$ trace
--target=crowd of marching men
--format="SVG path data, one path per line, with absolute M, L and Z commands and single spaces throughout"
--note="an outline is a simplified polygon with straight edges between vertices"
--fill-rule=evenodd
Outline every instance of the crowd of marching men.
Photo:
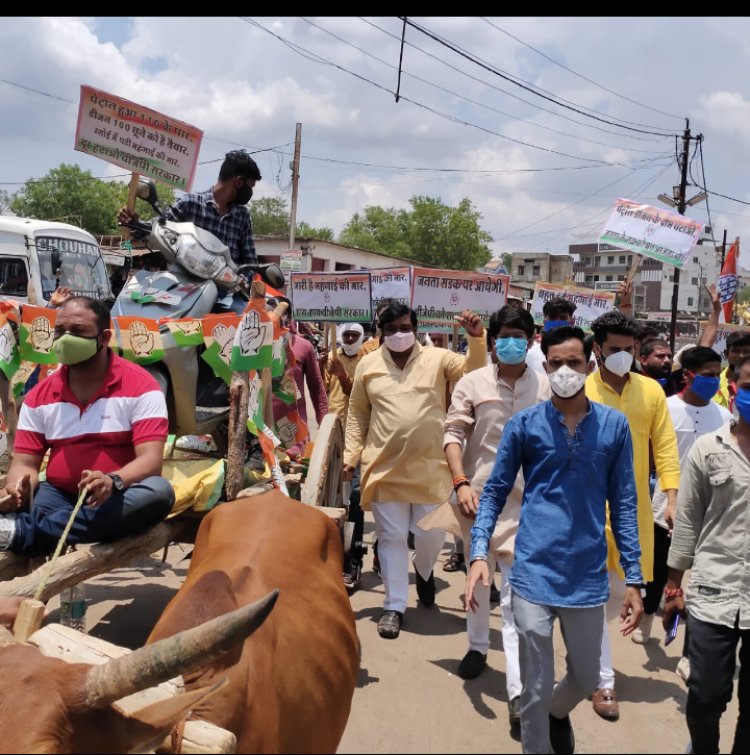
M 604 608 L 611 594 L 622 601 L 620 633 L 638 644 L 675 636 L 678 621 L 685 623 L 683 652 L 676 672 L 688 685 L 686 715 L 692 753 L 718 753 L 720 718 L 732 696 L 737 649 L 740 645 L 739 709 L 733 752 L 750 751 L 749 674 L 742 662 L 749 651 L 750 518 L 745 515 L 750 487 L 750 331 L 731 332 L 721 355 L 712 348 L 718 327 L 720 299 L 713 289 L 714 312 L 698 342 L 674 353 L 660 333 L 646 330 L 628 315 L 629 289 L 622 286 L 620 308 L 599 316 L 588 335 L 574 325 L 575 305 L 562 297 L 546 302 L 541 335 L 527 310 L 513 302 L 499 309 L 484 329 L 478 316 L 467 310 L 457 319 L 468 344 L 464 354 L 437 347 L 419 331 L 416 313 L 397 301 L 381 301 L 370 338 L 361 323 L 339 324 L 336 347 L 313 361 L 315 330 L 290 319 L 293 349 L 303 351 L 298 386 L 306 380 L 318 420 L 328 411 L 337 413 L 345 427 L 344 476 L 350 482 L 349 519 L 356 524 L 355 541 L 363 538 L 365 510 L 373 514 L 376 541 L 373 566 L 384 580 L 385 600 L 376 628 L 382 639 L 398 638 L 409 599 L 409 558 L 413 550 L 418 605 L 429 608 L 435 601 L 434 567 L 449 532 L 456 545 L 442 569 L 466 571 L 467 649 L 457 671 L 464 680 L 479 676 L 488 662 L 491 600 L 500 600 L 510 727 L 519 728 L 524 753 L 574 752 L 575 742 L 570 712 L 588 697 L 598 715 L 611 721 L 620 718 L 610 642 Z M 565 677 L 555 680 L 552 637 L 555 620 L 560 622 L 567 653 Z M 358 588 L 363 564 L 355 554 L 342 575 L 349 590 Z

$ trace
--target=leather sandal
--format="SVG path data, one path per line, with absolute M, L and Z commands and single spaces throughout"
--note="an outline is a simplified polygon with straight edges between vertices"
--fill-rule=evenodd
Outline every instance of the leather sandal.
M 403 613 L 393 610 L 385 610 L 381 615 L 378 622 L 377 627 L 378 632 L 381 637 L 389 639 L 396 639 L 399 635 L 403 617 Z
M 443 564 L 442 570 L 446 572 L 454 572 L 465 569 L 465 556 L 461 553 L 453 552 Z

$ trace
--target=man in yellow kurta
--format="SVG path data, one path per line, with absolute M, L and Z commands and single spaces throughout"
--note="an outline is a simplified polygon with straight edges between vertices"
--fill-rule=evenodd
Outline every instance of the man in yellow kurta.
M 452 480 L 442 449 L 442 429 L 446 413 L 447 385 L 457 381 L 465 372 L 483 367 L 486 362 L 486 339 L 479 317 L 467 310 L 457 319 L 467 332 L 469 345 L 467 357 L 439 348 L 424 348 L 416 341 L 417 325 L 416 313 L 403 304 L 389 306 L 380 314 L 379 325 L 383 339 L 382 347 L 363 358 L 357 368 L 349 405 L 344 460 L 344 476 L 350 479 L 360 458 L 362 467 L 362 508 L 373 511 L 379 546 L 378 550 L 385 589 L 384 611 L 378 623 L 378 632 L 384 638 L 395 638 L 399 634 L 408 596 L 408 531 L 414 531 L 417 592 L 423 606 L 434 604 L 435 586 L 432 570 L 446 535 L 442 530 L 425 531 L 415 526 L 418 520 L 446 499 L 452 490 Z
M 594 351 L 601 369 L 589 375 L 586 382 L 586 394 L 589 399 L 621 411 L 628 420 L 633 441 L 634 470 L 638 501 L 638 519 L 642 574 L 646 583 L 653 580 L 654 522 L 649 489 L 649 445 L 652 449 L 657 474 L 661 488 L 667 495 L 669 508 L 674 511 L 679 480 L 679 460 L 676 437 L 663 390 L 657 381 L 630 371 L 633 361 L 636 324 L 620 311 L 612 311 L 601 316 L 592 323 L 594 338 Z M 605 610 L 599 686 L 593 698 L 594 710 L 605 719 L 612 720 L 619 718 L 619 707 L 614 690 L 614 674 Z M 618 567 L 619 557 L 609 523 L 607 529 L 609 570 L 622 574 Z
M 364 329 L 360 323 L 348 323 L 338 326 L 337 334 L 342 346 L 330 353 L 324 376 L 324 381 L 328 397 L 329 412 L 337 414 L 345 431 L 347 423 L 349 400 L 357 365 L 362 357 L 361 349 L 364 338 Z M 364 535 L 364 516 L 360 504 L 360 495 L 359 474 L 354 474 L 349 495 L 347 521 L 354 523 L 353 543 L 361 543 Z M 350 591 L 356 590 L 361 582 L 362 556 L 359 547 L 353 547 L 345 564 L 343 576 L 345 586 Z

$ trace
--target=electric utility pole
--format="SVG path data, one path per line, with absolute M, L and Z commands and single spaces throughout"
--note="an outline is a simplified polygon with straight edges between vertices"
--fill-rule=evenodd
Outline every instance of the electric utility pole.
M 679 159 L 680 175 L 680 182 L 677 194 L 674 198 L 677 203 L 677 211 L 680 215 L 684 215 L 686 206 L 686 194 L 688 171 L 690 135 L 689 119 L 686 119 L 686 125 L 682 139 L 682 151 Z M 675 266 L 674 273 L 671 309 L 670 338 L 669 344 L 674 354 L 675 348 L 676 322 L 677 318 L 679 287 L 680 269 Z
M 290 216 L 291 220 L 290 224 L 289 251 L 294 249 L 296 226 L 297 202 L 299 174 L 299 169 L 301 145 L 301 123 L 296 123 L 296 130 L 294 160 L 292 167 L 292 188 L 291 211 Z

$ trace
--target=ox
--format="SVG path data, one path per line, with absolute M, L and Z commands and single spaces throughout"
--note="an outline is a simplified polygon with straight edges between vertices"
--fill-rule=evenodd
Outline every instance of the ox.
M 185 717 L 208 721 L 235 733 L 238 752 L 335 752 L 347 722 L 359 666 L 359 648 L 353 615 L 342 579 L 342 551 L 338 529 L 319 511 L 274 492 L 218 506 L 201 522 L 186 581 L 165 610 L 144 647 L 100 666 L 72 664 L 43 656 L 35 648 L 0 640 L 0 752 L 111 753 L 141 751 L 154 747 Z M 114 701 L 182 673 L 188 692 L 125 715 Z

